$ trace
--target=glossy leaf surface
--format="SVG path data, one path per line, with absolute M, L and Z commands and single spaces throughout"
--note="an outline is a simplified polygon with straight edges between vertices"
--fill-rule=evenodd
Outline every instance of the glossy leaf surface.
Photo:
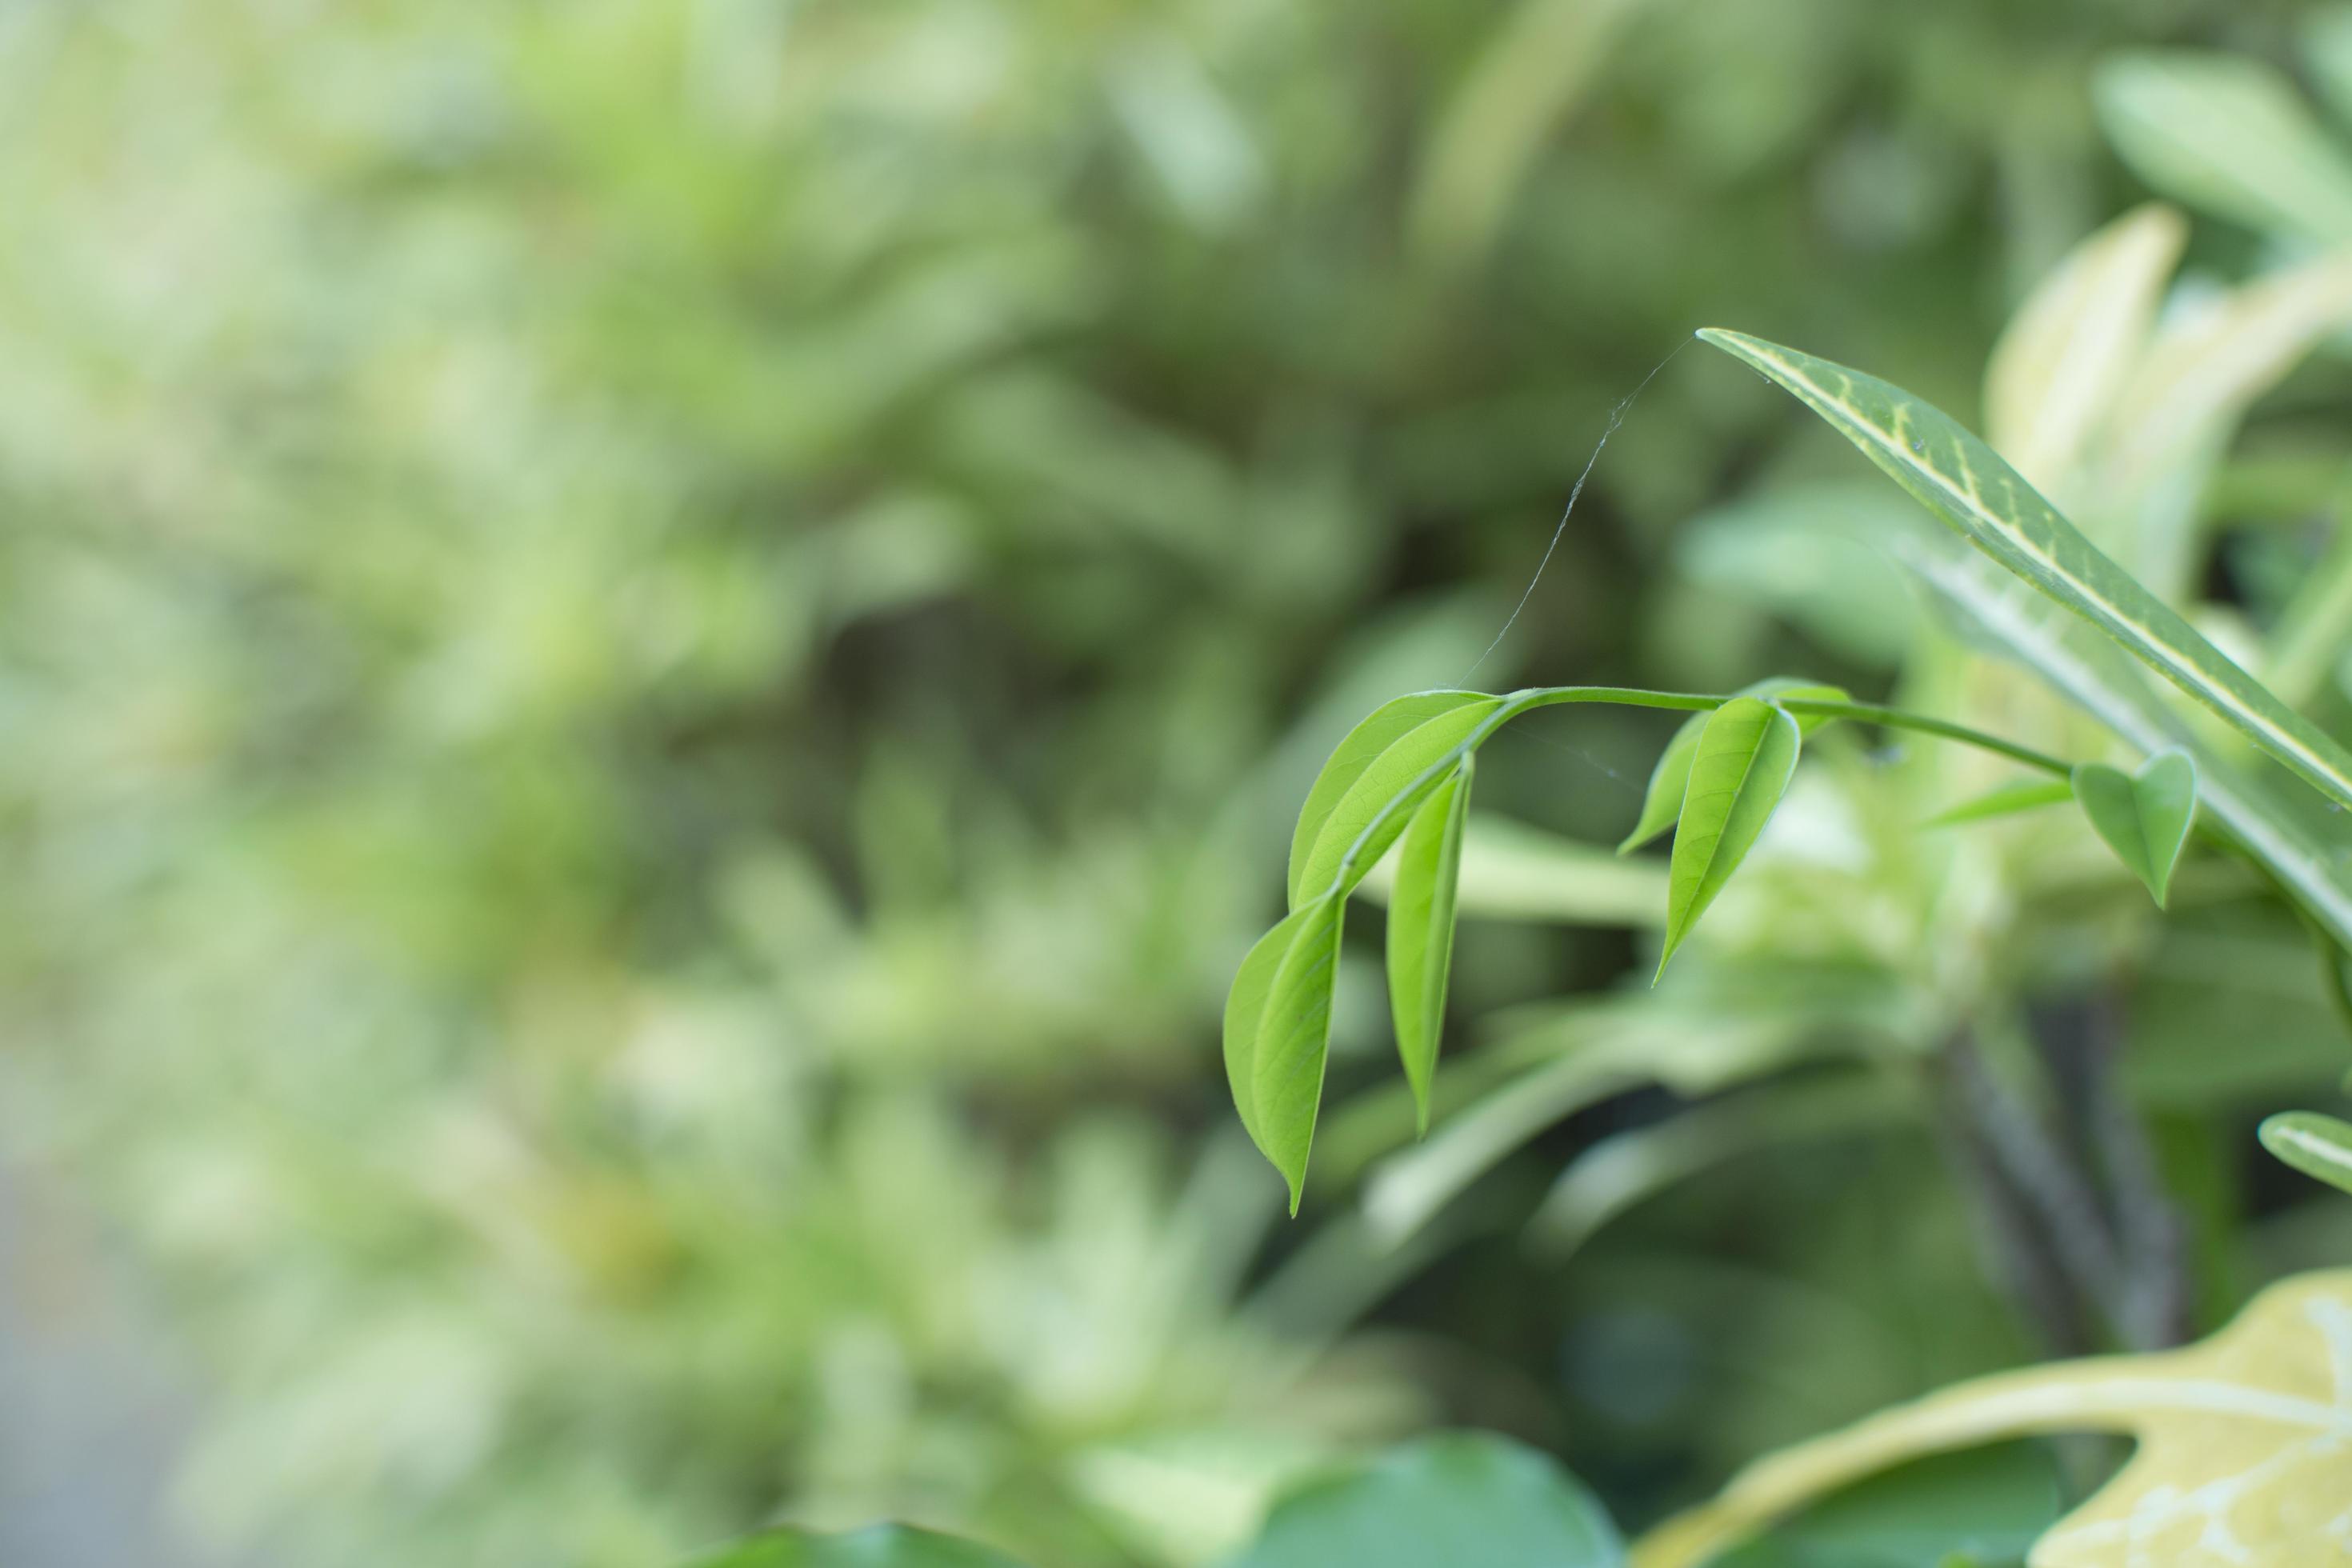
M 1337 747 L 1311 790 L 1294 833 L 1288 896 L 1293 909 L 1332 890 L 1345 872 L 1344 893 L 1367 873 L 1408 824 L 1410 810 L 1397 807 L 1399 797 L 1434 786 L 1436 779 L 1423 776 L 1501 706 L 1502 699 L 1476 693 L 1441 690 L 1396 699 L 1370 715 Z

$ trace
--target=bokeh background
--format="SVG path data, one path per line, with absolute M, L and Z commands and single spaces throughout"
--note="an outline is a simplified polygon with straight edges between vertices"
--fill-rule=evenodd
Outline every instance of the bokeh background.
M 1462 679 L 1504 622 L 1612 409 L 1698 325 L 1728 324 L 1874 369 L 1970 417 L 1987 350 L 2023 291 L 2073 244 L 2147 193 L 2100 113 L 2105 62 L 2150 45 L 2197 47 L 2298 73 L 2318 10 L 2236 0 L 0 0 L 0 1555 L 12 1564 L 648 1564 L 775 1517 L 840 1526 L 887 1514 L 976 1532 L 1055 1568 L 1196 1564 L 1223 1550 L 1278 1479 L 1330 1451 L 1452 1423 L 1506 1430 L 1567 1457 L 1638 1523 L 1765 1446 L 2020 1352 L 1922 1136 L 1834 1145 L 1701 1187 L 1559 1261 L 1517 1230 L 1561 1161 L 1647 1102 L 1549 1121 L 1411 1242 L 1367 1234 L 1341 1135 L 1296 1224 L 1226 1105 L 1215 1023 L 1231 967 L 1276 910 L 1289 816 L 1332 740 L 1381 698 Z M 1666 364 L 1613 436 L 1528 609 L 1476 679 L 1726 689 L 1790 667 L 1882 691 L 1910 626 L 1899 586 L 1792 616 L 1837 584 L 1694 536 L 1692 521 L 1836 453 L 1754 377 L 1698 351 Z M 1605 844 L 1630 824 L 1661 726 L 1590 715 L 1496 746 L 1481 793 L 1546 831 Z M 1462 945 L 1457 1016 L 1614 985 L 1643 939 L 1591 922 L 1474 928 Z M 1370 971 L 1343 1010 L 1336 1086 L 1375 1081 L 1386 1037 Z M 2229 275 L 2281 242 L 2237 216 L 2198 226 L 2191 263 Z M 2253 1204 L 2188 1119 L 2218 1210 Z M 2307 965 L 2276 985 L 2284 1009 L 2315 1005 Z

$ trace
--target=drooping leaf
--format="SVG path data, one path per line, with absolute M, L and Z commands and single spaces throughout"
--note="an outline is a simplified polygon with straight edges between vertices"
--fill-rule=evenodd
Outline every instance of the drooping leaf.
M 1447 1563 L 1476 1564 L 1478 1568 L 1616 1568 L 1624 1562 L 1622 1541 L 1601 1505 L 1580 1483 L 1544 1455 L 1492 1436 L 1445 1434 L 1405 1445 L 1365 1466 L 1313 1483 L 1277 1504 L 1257 1542 L 1228 1568 L 1421 1568 Z
M 2073 784 L 2065 780 L 2027 780 L 2006 784 L 1953 806 L 1926 820 L 1921 826 L 1931 828 L 1962 825 L 2005 816 L 2064 802 L 2074 797 Z
M 2131 774 L 2104 763 L 2087 763 L 2074 768 L 2072 790 L 2094 828 L 2123 862 L 2147 888 L 2159 907 L 2164 906 L 2168 883 L 2194 820 L 2198 781 L 2194 763 L 2185 751 L 2172 750 L 2148 758 Z
M 1349 888 L 1368 871 L 1407 825 L 1411 801 L 1397 804 L 1401 795 L 1434 786 L 1437 780 L 1423 777 L 1502 704 L 1499 698 L 1471 692 L 1434 691 L 1397 699 L 1376 710 L 1339 744 L 1312 787 L 1293 836 L 1288 897 L 1294 909 L 1329 891 L 1346 868 Z M 1370 837 L 1358 842 L 1376 822 L 1379 826 Z
M 2342 1556 L 2352 1497 L 2352 1269 L 2300 1276 L 2266 1289 L 2221 1334 L 2183 1351 L 2054 1363 L 1962 1384 L 1761 1460 L 1737 1477 L 1715 1500 L 1662 1525 L 1636 1545 L 1635 1568 L 1696 1568 L 1815 1500 L 1921 1456 L 2032 1434 L 2110 1431 L 2137 1438 L 2135 1455 L 2113 1479 L 2038 1540 L 2030 1561 L 2039 1568 L 2305 1568 Z
M 2158 305 L 2187 238 L 2187 225 L 2175 209 L 2150 203 L 2116 220 L 2074 248 L 2013 316 L 1993 352 L 1985 380 L 1986 436 L 1995 449 L 2036 487 L 2061 485 L 2074 472 L 2146 345 Z
M 1427 1132 L 1430 1085 L 1439 1050 L 1455 921 L 1455 896 L 1475 760 L 1467 757 L 1419 806 L 1400 847 L 1387 931 L 1387 969 L 1392 1016 L 1401 1058 L 1414 1097 L 1417 1131 Z
M 1748 363 L 1811 407 L 1948 525 L 2036 589 L 2089 620 L 2136 657 L 2208 706 L 2338 804 L 2352 805 L 2352 754 L 2305 718 L 2285 706 L 2101 552 L 1982 442 L 1938 410 L 1895 386 L 1845 367 L 1739 333 L 1706 329 L 1699 336 Z
M 1262 937 L 1245 956 L 1229 993 L 1223 1024 L 1223 1058 L 1237 1111 L 1255 1143 L 1286 1180 L 1293 1215 L 1297 1209 L 1322 1088 L 1345 896 L 1335 892 L 1294 910 Z
M 1758 698 L 1738 698 L 1709 714 L 1698 739 L 1669 867 L 1669 900 L 1660 973 L 1745 858 L 1786 790 L 1798 759 L 1801 733 L 1794 717 Z
M 2095 75 L 2095 98 L 2103 126 L 2123 159 L 2154 188 L 2219 216 L 2326 246 L 2352 239 L 2352 161 L 2321 127 L 2284 74 L 2256 60 L 2213 52 L 2180 49 L 2136 51 L 2109 58 Z
M 1617 847 L 1621 856 L 1646 844 L 1674 826 L 1680 816 L 1700 734 L 1710 714 L 1692 713 L 1670 740 L 1650 778 L 1637 825 Z M 1835 701 L 1848 701 L 1851 696 L 1841 687 L 1778 676 L 1748 686 L 1737 695 Z M 1797 714 L 1801 735 L 1809 736 L 1829 719 L 1826 715 Z
M 692 1559 L 687 1568 L 1023 1568 L 1016 1561 L 983 1545 L 956 1537 L 895 1525 L 879 1525 L 849 1533 L 824 1535 L 787 1529 L 767 1531 Z
M 2352 1123 L 2315 1112 L 2292 1111 L 2267 1118 L 2260 1128 L 2261 1142 L 2274 1156 L 2300 1172 L 2352 1194 Z
M 2150 753 L 2179 745 L 2197 759 L 2200 807 L 2223 834 L 2271 873 L 2305 911 L 2339 942 L 2352 946 L 2352 870 L 2326 829 L 2298 807 L 2326 810 L 2292 780 L 2253 778 L 2210 753 L 2161 701 L 2136 667 L 2093 628 L 1947 536 L 1900 542 L 1897 552 L 1990 647 L 2007 652 L 2128 743 Z

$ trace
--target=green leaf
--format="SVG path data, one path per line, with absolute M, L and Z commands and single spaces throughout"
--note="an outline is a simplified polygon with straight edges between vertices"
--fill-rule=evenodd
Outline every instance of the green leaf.
M 879 1525 L 846 1534 L 823 1535 L 785 1529 L 762 1533 L 693 1559 L 688 1568 L 1023 1568 L 1013 1559 L 977 1543 L 946 1535 L 895 1525 Z
M 2263 1144 L 2276 1157 L 2303 1173 L 2352 1194 L 2352 1124 L 2316 1112 L 2294 1111 L 2272 1116 L 2263 1122 L 2259 1133 Z
M 1621 856 L 1646 844 L 1675 825 L 1681 813 L 1699 736 L 1710 714 L 1694 712 L 1675 731 L 1653 772 L 1637 824 L 1617 847 Z M 1779 676 L 1753 684 L 1736 695 L 1836 701 L 1850 701 L 1850 694 L 1840 687 Z M 1799 715 L 1800 734 L 1808 736 L 1831 719 L 1822 715 Z
M 1345 869 L 1350 876 L 1342 894 L 1367 872 L 1406 826 L 1407 812 L 1390 808 L 1401 795 L 1434 786 L 1436 779 L 1423 777 L 1502 704 L 1500 698 L 1467 691 L 1433 691 L 1396 699 L 1369 715 L 1337 747 L 1310 791 L 1294 832 L 1288 878 L 1289 902 L 1293 910 L 1331 889 Z
M 2134 1456 L 2109 1482 L 2039 1539 L 2029 1560 L 2046 1568 L 2305 1568 L 2338 1552 L 2330 1533 L 2352 1489 L 2352 1270 L 2305 1275 L 2270 1287 L 2216 1337 L 2180 1351 L 2052 1363 L 1967 1382 L 1769 1457 L 1738 1475 L 1715 1500 L 1660 1526 L 1636 1545 L 1635 1568 L 1696 1568 L 1818 1499 L 1920 1457 L 2027 1435 L 2110 1431 L 2137 1438 Z
M 1426 1568 L 1447 1563 L 1476 1564 L 1478 1568 L 1619 1568 L 1624 1560 L 1622 1541 L 1601 1506 L 1583 1486 L 1547 1457 L 1500 1438 L 1475 1434 L 1446 1434 L 1406 1445 L 1360 1468 L 1325 1479 L 1293 1494 L 1275 1509 L 1260 1539 L 1229 1568 Z
M 1815 410 L 1947 524 L 2021 579 L 2095 625 L 2131 653 L 2242 731 L 2250 739 L 2340 804 L 2352 805 L 2352 753 L 2270 693 L 2101 552 L 1984 444 L 1944 414 L 1896 387 L 1845 367 L 1738 333 L 1707 328 L 1699 337 L 1750 364 Z
M 1741 863 L 1784 794 L 1795 768 L 1801 743 L 1801 730 L 1794 717 L 1759 698 L 1738 698 L 1709 714 L 1699 736 L 1669 867 L 1669 904 L 1659 973 Z
M 1229 994 L 1223 1023 L 1223 1050 L 1230 1088 L 1241 1120 L 1258 1148 L 1286 1179 L 1293 1216 L 1297 1211 L 1322 1087 L 1345 895 L 1335 892 L 1293 911 L 1262 937 L 1244 958 Z
M 2133 774 L 2102 763 L 2082 763 L 2074 770 L 2073 790 L 2092 826 L 2124 863 L 2146 885 L 2160 909 L 2164 905 L 2170 879 L 2193 822 L 2198 796 L 2195 764 L 2184 751 L 2173 750 L 2147 758 Z
M 2065 780 L 2028 780 L 2009 784 L 1955 805 L 1926 820 L 1921 826 L 1930 828 L 1956 826 L 1987 820 L 2062 803 L 2074 797 L 2074 786 Z
M 1427 1132 L 1431 1082 L 1439 1050 L 1455 921 L 1455 898 L 1475 760 L 1465 755 L 1461 764 L 1418 808 L 1401 845 L 1388 921 L 1387 965 L 1392 1016 L 1401 1058 L 1414 1097 L 1417 1131 Z
M 2112 57 L 2096 72 L 2093 83 L 2099 119 L 2119 154 L 2150 186 L 2193 206 L 2255 228 L 2327 246 L 2352 238 L 2352 163 L 2305 105 L 2287 78 L 2266 64 L 2241 57 L 2195 50 L 2145 50 Z
M 2330 825 L 2305 819 L 2330 808 L 2273 771 L 2275 781 L 2292 790 L 2292 801 L 2270 786 L 2274 779 L 2249 777 L 2206 750 L 2118 648 L 2084 624 L 1946 535 L 1898 542 L 1897 553 L 1991 647 L 2005 651 L 2131 745 L 2149 753 L 2178 746 L 2198 760 L 2200 807 L 2221 832 L 2277 879 L 2304 910 L 2343 945 L 2352 946 L 2352 874 Z
M 1768 1533 L 1718 1560 L 1717 1568 L 2000 1568 L 2023 1563 L 2033 1542 L 2057 1521 L 2063 1510 L 2058 1474 L 2043 1444 L 2023 1440 L 1920 1459 L 1833 1494 Z

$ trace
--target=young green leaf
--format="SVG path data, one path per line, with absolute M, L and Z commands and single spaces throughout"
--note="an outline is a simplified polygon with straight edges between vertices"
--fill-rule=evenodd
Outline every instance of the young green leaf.
M 1473 692 L 1434 691 L 1393 700 L 1365 719 L 1336 749 L 1309 794 L 1294 834 L 1289 872 L 1289 900 L 1293 910 L 1329 891 L 1346 866 L 1350 886 L 1367 873 L 1406 826 L 1410 811 L 1403 805 L 1390 809 L 1401 795 L 1435 785 L 1423 776 L 1501 706 L 1502 699 Z M 1359 846 L 1368 827 L 1375 831 Z
M 1286 1179 L 1292 1215 L 1297 1213 L 1321 1094 L 1345 896 L 1336 891 L 1294 910 L 1259 940 L 1244 960 L 1228 996 L 1223 1026 L 1223 1056 L 1236 1110 L 1255 1144 Z
M 2073 784 L 2063 780 L 2030 780 L 2009 784 L 1955 805 L 1926 820 L 1922 826 L 1930 829 L 1983 821 L 2062 803 L 2074 797 Z
M 1637 824 L 1617 847 L 1622 856 L 1655 838 L 1675 825 L 1680 815 L 1700 733 L 1709 714 L 1692 713 L 1671 739 L 1653 772 Z M 1850 701 L 1850 694 L 1840 687 L 1777 676 L 1749 686 L 1736 695 L 1836 701 Z M 1831 719 L 1825 715 L 1797 715 L 1801 735 L 1809 736 Z
M 2352 1123 L 2315 1112 L 2294 1111 L 2274 1115 L 2263 1121 L 2258 1133 L 2264 1147 L 2278 1159 L 2305 1174 L 2352 1194 Z
M 1748 853 L 1785 792 L 1798 759 L 1801 731 L 1792 715 L 1758 698 L 1737 698 L 1710 714 L 1699 735 L 1669 867 L 1669 906 L 1659 973 Z
M 1439 1049 L 1455 920 L 1455 901 L 1465 826 L 1475 763 L 1466 755 L 1458 769 L 1433 791 L 1416 811 L 1399 848 L 1396 878 L 1390 903 L 1387 942 L 1387 967 L 1392 1015 L 1399 1050 L 1415 1103 L 1417 1131 L 1426 1134 L 1430 1110 L 1430 1086 Z
M 2175 750 L 2151 756 L 2132 774 L 2103 763 L 2082 763 L 2074 770 L 2073 791 L 2095 831 L 2149 890 L 2160 909 L 2165 903 L 2168 883 L 2194 819 L 2197 793 L 2196 768 L 2187 752 Z
M 2264 689 L 2099 550 L 1982 442 L 1940 411 L 1888 384 L 1832 363 L 1735 332 L 1706 328 L 1698 336 L 1751 365 L 1815 410 L 1944 522 L 2036 589 L 2096 625 L 2121 646 L 2244 732 L 2250 739 L 2339 804 L 2352 805 L 2352 753 Z

